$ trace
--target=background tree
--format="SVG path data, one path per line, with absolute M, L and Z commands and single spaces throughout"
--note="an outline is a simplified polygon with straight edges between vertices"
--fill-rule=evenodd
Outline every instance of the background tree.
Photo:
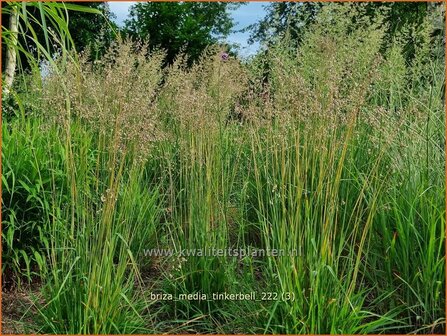
M 160 47 L 167 50 L 167 61 L 171 62 L 179 52 L 183 50 L 188 56 L 191 61 L 196 60 L 207 46 L 218 42 L 229 34 L 234 24 L 229 12 L 230 9 L 234 9 L 240 5 L 235 3 L 215 2 L 150 2 L 146 3 L 139 3 L 131 7 L 129 18 L 125 23 L 124 33 L 128 36 L 139 39 L 148 40 L 149 48 Z
M 386 35 L 386 46 L 389 46 L 395 38 L 404 38 L 405 42 L 404 55 L 409 62 L 414 58 L 415 50 L 422 44 L 427 42 L 421 39 L 421 34 L 427 27 L 424 23 L 430 22 L 431 26 L 431 33 L 432 41 L 428 43 L 433 47 L 439 45 L 432 40 L 442 38 L 445 34 L 445 27 L 444 22 L 437 22 L 440 18 L 444 18 L 445 14 L 439 12 L 445 11 L 445 5 L 441 2 L 437 3 L 425 2 L 389 2 L 377 3 L 371 2 L 366 5 L 366 10 L 365 14 L 372 18 L 381 15 L 385 18 L 384 22 L 387 26 Z
M 291 41 L 294 41 L 296 45 L 301 41 L 303 29 L 313 22 L 323 3 L 311 2 L 306 2 L 302 3 L 298 2 L 272 2 L 267 7 L 267 13 L 265 17 L 258 22 L 246 28 L 246 30 L 252 32 L 249 39 L 249 43 L 253 43 L 257 41 L 266 46 L 273 44 L 289 30 Z
M 287 32 L 290 39 L 297 47 L 301 41 L 304 30 L 312 24 L 321 8 L 328 4 L 315 2 L 306 3 L 286 2 L 278 2 L 270 4 L 267 8 L 267 15 L 257 23 L 247 28 L 247 30 L 251 30 L 250 43 L 257 41 L 267 47 L 283 37 Z M 443 3 L 415 2 L 369 2 L 371 3 L 356 4 L 364 6 L 363 14 L 373 19 L 380 15 L 384 18 L 383 22 L 387 27 L 386 32 L 387 40 L 391 42 L 395 36 L 403 34 L 408 35 L 408 39 L 405 52 L 408 59 L 412 58 L 417 41 L 418 29 L 423 29 L 422 22 L 430 15 L 444 7 Z M 433 33 L 437 36 L 442 35 L 445 30 L 442 23 Z M 406 31 L 409 27 L 413 27 L 411 32 Z
M 92 53 L 92 57 L 99 58 L 115 38 L 119 27 L 111 20 L 115 18 L 115 16 L 110 10 L 110 8 L 107 2 L 83 2 L 82 5 L 99 11 L 103 14 L 101 15 L 76 11 L 71 12 L 69 16 L 69 24 L 68 26 L 73 39 L 74 45 L 79 52 L 89 48 Z

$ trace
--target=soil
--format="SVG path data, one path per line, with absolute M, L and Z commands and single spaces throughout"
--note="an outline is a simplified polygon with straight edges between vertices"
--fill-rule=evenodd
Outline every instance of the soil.
M 25 321 L 23 317 L 26 311 L 32 307 L 32 301 L 29 293 L 26 289 L 20 290 L 16 289 L 11 291 L 2 291 L 2 334 L 23 334 L 31 332 L 28 330 L 25 331 L 24 324 L 33 321 Z
M 33 302 L 32 297 L 35 297 L 39 295 L 40 283 L 35 279 L 29 284 L 23 281 L 21 286 L 17 286 L 17 278 L 5 272 L 2 277 L 2 303 L 2 317 L 1 334 L 18 334 L 33 333 L 35 332 L 28 327 L 34 323 L 29 317 L 24 317 L 27 312 L 33 313 Z M 34 314 L 26 314 L 30 316 Z

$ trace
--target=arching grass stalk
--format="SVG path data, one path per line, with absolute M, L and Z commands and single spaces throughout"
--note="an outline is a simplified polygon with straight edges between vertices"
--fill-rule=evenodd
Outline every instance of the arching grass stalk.
M 364 261 L 367 257 L 371 226 L 377 210 L 377 198 L 381 191 L 381 181 L 379 177 L 380 155 L 372 161 L 373 167 L 370 171 L 360 172 L 353 179 L 350 173 L 357 163 L 347 160 L 351 147 L 355 145 L 354 133 L 356 128 L 354 119 L 344 128 L 321 128 L 300 130 L 300 126 L 279 131 L 275 129 L 269 130 L 262 136 L 255 134 L 252 139 L 254 185 L 257 191 L 257 208 L 260 233 L 266 248 L 283 251 L 284 256 L 266 257 L 266 274 L 269 280 L 269 290 L 285 298 L 272 302 L 264 332 L 303 333 L 347 333 L 370 332 L 385 326 L 389 322 L 377 317 L 375 323 L 364 324 L 365 319 L 373 317 L 373 313 L 364 310 L 366 290 L 362 289 Z

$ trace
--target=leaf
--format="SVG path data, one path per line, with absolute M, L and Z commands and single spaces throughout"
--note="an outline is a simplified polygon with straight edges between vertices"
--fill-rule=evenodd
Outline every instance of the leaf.
M 25 190 L 26 191 L 30 194 L 32 193 L 31 188 L 30 186 L 26 184 L 23 180 L 19 180 L 19 183 Z
M 10 226 L 7 231 L 6 236 L 6 240 L 7 246 L 11 249 L 13 249 L 13 241 L 14 237 L 15 229 L 13 226 Z
M 34 256 L 38 265 L 40 270 L 43 271 L 45 264 L 44 265 L 44 260 L 40 254 L 36 251 L 34 251 Z
M 6 189 L 8 193 L 11 193 L 8 183 L 8 182 L 5 175 L 3 173 L 2 176 L 2 187 Z
M 37 6 L 38 6 L 41 18 L 45 41 L 47 49 L 48 50 L 50 50 L 50 46 L 48 34 L 48 28 L 46 23 L 46 19 L 45 12 L 43 6 L 44 5 L 40 2 L 37 2 Z
M 89 13 L 102 15 L 102 13 L 100 10 L 85 6 L 75 4 L 61 3 L 52 3 L 52 6 L 55 8 L 60 8 L 73 11 Z

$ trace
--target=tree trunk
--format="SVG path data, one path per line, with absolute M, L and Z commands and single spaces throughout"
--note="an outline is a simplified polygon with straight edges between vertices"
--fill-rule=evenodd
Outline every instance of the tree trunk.
M 9 22 L 10 44 L 8 42 L 5 61 L 5 84 L 4 82 L 5 93 L 8 94 L 12 85 L 14 78 L 16 68 L 17 58 L 17 53 L 18 31 L 18 6 L 12 5 Z

